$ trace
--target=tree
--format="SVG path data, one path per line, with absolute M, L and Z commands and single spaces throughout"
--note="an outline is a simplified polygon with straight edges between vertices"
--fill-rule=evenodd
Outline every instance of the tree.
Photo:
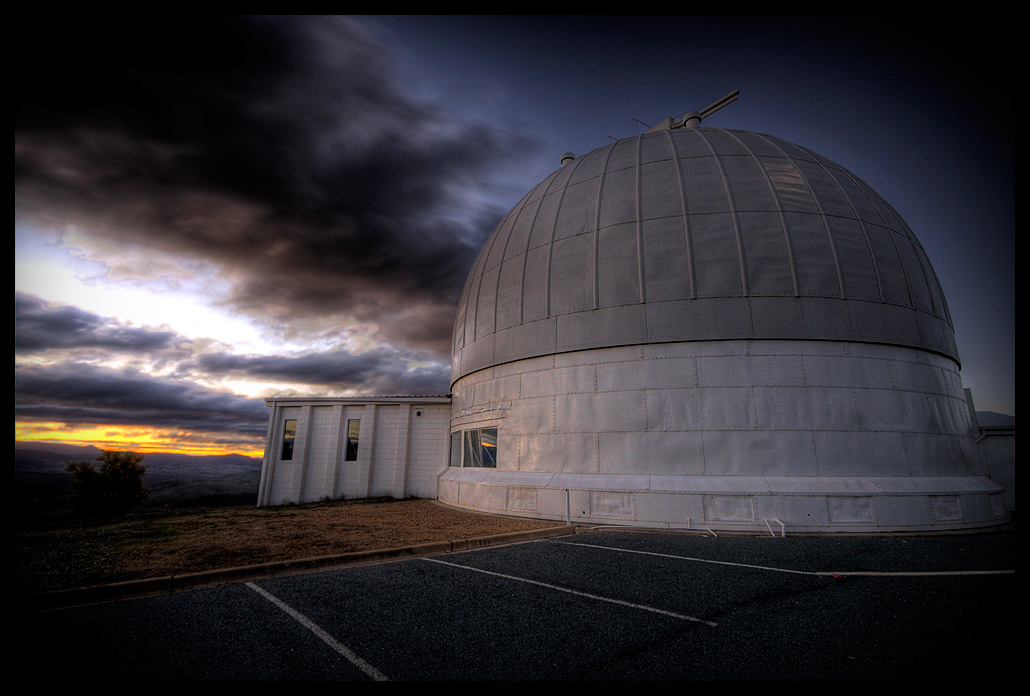
M 131 511 L 145 502 L 150 493 L 141 481 L 146 469 L 141 463 L 145 455 L 129 452 L 104 451 L 96 460 L 101 463 L 98 471 L 91 463 L 82 461 L 68 463 L 66 468 L 74 477 L 71 496 L 76 512 L 88 516 L 103 516 L 121 514 Z

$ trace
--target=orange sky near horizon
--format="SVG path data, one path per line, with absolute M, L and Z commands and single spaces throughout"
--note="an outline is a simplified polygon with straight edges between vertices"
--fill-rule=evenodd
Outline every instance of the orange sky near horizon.
M 83 446 L 93 446 L 106 451 L 128 451 L 144 453 L 167 452 L 197 456 L 211 456 L 234 454 L 262 458 L 264 451 L 264 440 L 242 438 L 232 441 L 213 440 L 210 433 L 185 431 L 180 429 L 164 429 L 132 426 L 88 425 L 78 426 L 55 422 L 15 422 L 15 442 L 44 442 Z

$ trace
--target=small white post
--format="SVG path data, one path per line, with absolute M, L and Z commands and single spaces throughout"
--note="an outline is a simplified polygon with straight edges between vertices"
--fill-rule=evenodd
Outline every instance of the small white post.
M 780 527 L 781 531 L 781 538 L 785 537 L 785 524 L 781 521 L 775 518 L 770 521 L 777 523 Z M 769 519 L 764 519 L 765 522 L 771 534 L 774 538 L 776 536 L 771 527 Z

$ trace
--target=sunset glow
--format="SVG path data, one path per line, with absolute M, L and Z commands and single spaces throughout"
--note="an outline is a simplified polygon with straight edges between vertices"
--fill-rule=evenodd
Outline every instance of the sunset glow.
M 41 422 L 23 423 L 15 421 L 15 440 L 21 442 L 43 442 L 82 446 L 93 446 L 105 450 L 142 452 L 168 452 L 198 456 L 207 455 L 239 454 L 259 458 L 263 457 L 264 439 L 248 442 L 241 439 L 236 441 L 213 441 L 210 433 L 185 432 L 180 430 L 162 430 L 134 427 L 119 427 L 83 425 L 79 426 Z

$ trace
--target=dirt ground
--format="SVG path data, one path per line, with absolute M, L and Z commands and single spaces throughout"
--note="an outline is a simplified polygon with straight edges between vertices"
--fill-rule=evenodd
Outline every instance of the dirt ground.
M 418 499 L 403 501 L 353 503 L 322 508 L 296 508 L 296 516 L 287 507 L 281 515 L 263 521 L 256 517 L 251 524 L 235 524 L 232 533 L 221 538 L 219 543 L 256 549 L 264 548 L 269 560 L 318 556 L 365 550 L 387 549 L 435 541 L 465 539 L 509 532 L 557 526 L 559 522 L 534 520 L 455 510 L 432 500 Z
M 81 522 L 16 533 L 18 594 L 32 594 L 51 590 L 244 566 L 262 563 L 340 554 L 355 551 L 388 549 L 429 542 L 467 539 L 509 532 L 557 526 L 563 523 L 460 511 L 429 499 L 405 500 L 335 501 L 306 505 L 255 508 L 243 507 L 142 514 L 107 522 Z

